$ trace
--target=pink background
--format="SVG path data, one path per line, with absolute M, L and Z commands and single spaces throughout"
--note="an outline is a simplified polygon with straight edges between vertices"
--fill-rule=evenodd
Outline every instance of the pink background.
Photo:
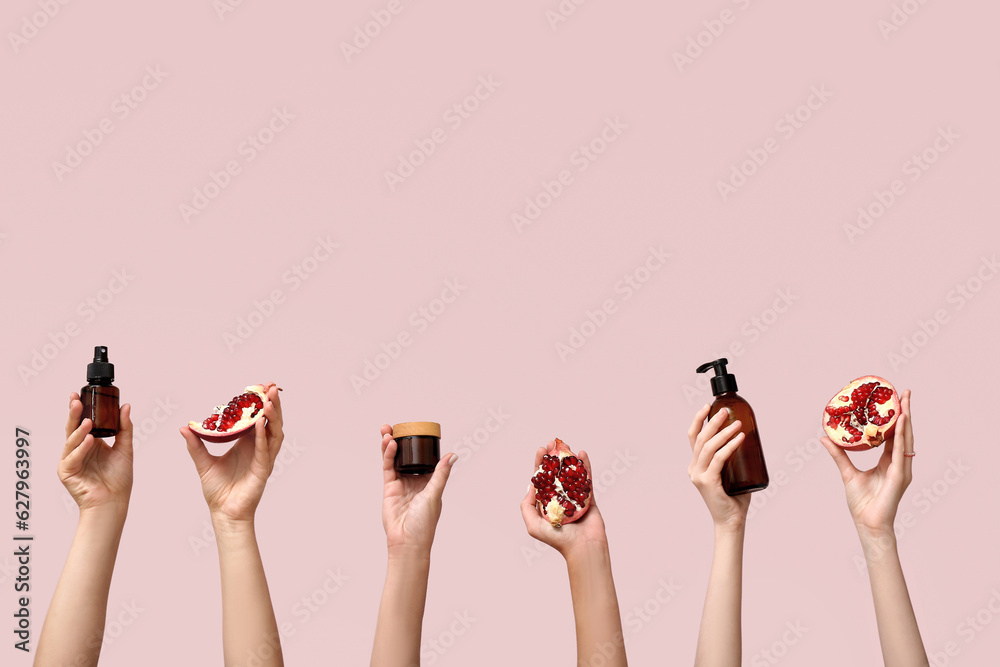
M 221 662 L 220 602 L 215 546 L 201 537 L 209 515 L 177 427 L 254 382 L 275 380 L 285 388 L 286 451 L 259 511 L 258 530 L 278 618 L 296 631 L 283 643 L 288 664 L 367 664 L 384 572 L 377 427 L 384 422 L 431 419 L 442 422 L 447 448 L 461 451 L 439 526 L 424 627 L 425 665 L 571 664 L 574 652 L 572 615 L 564 565 L 526 535 L 518 511 L 536 446 L 555 436 L 591 453 L 609 533 L 630 658 L 634 664 L 691 664 L 712 547 L 710 518 L 686 476 L 690 415 L 710 396 L 693 372 L 696 365 L 725 354 L 759 420 L 773 486 L 755 497 L 747 538 L 744 614 L 744 664 L 875 665 L 879 657 L 872 602 L 837 470 L 815 440 L 823 405 L 848 379 L 874 372 L 912 389 L 917 453 L 914 482 L 901 504 L 900 551 L 927 650 L 959 649 L 946 664 L 983 666 L 1000 653 L 1000 579 L 995 476 L 1000 462 L 994 430 L 998 309 L 997 250 L 997 4 L 902 2 L 914 14 L 885 36 L 878 26 L 894 14 L 892 2 L 587 2 L 553 28 L 546 16 L 559 2 L 410 2 L 349 63 L 340 48 L 388 2 L 244 2 L 220 18 L 212 3 L 69 3 L 47 19 L 35 0 L 4 3 L 0 274 L 6 285 L 4 426 L 11 454 L 15 424 L 32 430 L 35 640 L 75 528 L 76 512 L 55 476 L 68 393 L 81 387 L 93 345 L 106 344 L 143 436 L 136 448 L 136 484 L 111 595 L 103 666 Z M 439 127 L 447 140 L 392 192 L 383 175 Z M 233 159 L 240 173 L 188 223 L 178 209 Z M 510 219 L 565 169 L 573 181 L 520 233 Z M 358 393 L 349 380 L 401 333 L 412 342 Z M 104 120 L 114 129 L 61 180 L 52 166 Z M 268 124 L 276 107 L 295 116 L 251 162 L 238 147 Z M 764 145 L 778 149 L 724 201 L 717 185 Z M 475 91 L 481 76 L 500 84 L 457 128 L 444 114 Z M 851 239 L 844 230 L 898 178 L 897 193 L 883 215 Z M 609 118 L 627 126 L 584 171 L 576 151 L 600 135 Z M 410 314 L 432 306 L 450 279 L 465 287 L 422 331 Z M 142 83 L 148 66 L 166 73 L 124 117 L 120 97 Z M 3 557 L 1 608 L 13 609 L 11 558 Z M 704 51 L 679 71 L 674 56 L 700 35 Z M 320 236 L 340 246 L 323 262 L 308 261 Z M 245 341 L 226 346 L 242 317 L 259 324 Z M 267 318 L 250 313 L 276 289 L 283 300 Z M 591 334 L 574 354 L 559 358 L 575 327 Z M 650 246 L 671 254 L 659 271 L 644 272 Z M 609 298 L 615 310 L 600 327 L 583 324 Z M 330 570 L 350 578 L 329 597 L 320 592 Z M 143 609 L 127 628 L 110 625 L 129 603 Z M 627 273 L 647 281 L 629 297 L 615 287 Z M 3 664 L 28 665 L 31 658 L 6 645 Z M 492 409 L 508 415 L 493 434 L 482 430 Z M 48 356 L 37 375 L 21 377 L 36 353 Z M 300 600 L 315 594 L 324 602 L 305 618 Z M 121 269 L 129 283 L 115 295 L 106 288 Z M 926 151 L 934 163 L 914 172 L 913 156 Z M 457 615 L 473 619 L 460 635 L 449 634 Z M 792 645 L 786 623 L 807 628 Z M 813 87 L 830 95 L 805 108 Z M 296 285 L 295 267 L 314 270 Z M 34 34 L 13 46 L 8 33 Z M 877 453 L 853 456 L 869 466 Z

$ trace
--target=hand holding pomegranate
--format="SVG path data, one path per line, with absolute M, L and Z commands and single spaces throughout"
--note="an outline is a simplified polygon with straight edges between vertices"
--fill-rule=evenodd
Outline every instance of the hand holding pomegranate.
M 711 514 L 717 528 L 740 530 L 744 528 L 750 501 L 750 493 L 732 497 L 726 494 L 722 484 L 721 473 L 726 462 L 744 441 L 744 434 L 740 431 L 742 424 L 738 419 L 725 428 L 721 428 L 728 418 L 728 412 L 724 407 L 707 422 L 704 422 L 712 406 L 706 405 L 697 412 L 688 432 L 689 441 L 692 449 L 692 460 L 688 469 L 689 477 L 700 493 Z
M 84 409 L 78 393 L 72 393 L 66 431 L 67 440 L 58 467 L 59 478 L 83 511 L 104 507 L 116 509 L 123 513 L 127 511 L 133 480 L 133 458 L 132 439 L 133 427 L 130 417 L 130 405 L 126 404 L 120 408 L 120 426 L 113 445 L 108 445 L 102 438 L 95 438 L 90 432 L 94 424 L 89 418 L 79 422 Z
M 254 516 L 283 440 L 283 422 L 278 388 L 271 384 L 266 394 L 267 399 L 262 412 L 264 418 L 256 420 L 252 428 L 245 432 L 229 450 L 218 456 L 212 455 L 207 449 L 202 439 L 187 426 L 180 429 L 201 480 L 204 494 L 214 521 L 222 521 L 235 524 L 252 524 Z
M 878 536 L 892 534 L 894 520 L 900 500 L 912 479 L 912 458 L 904 455 L 913 452 L 913 437 L 910 410 L 910 390 L 905 390 L 901 400 L 901 411 L 893 431 L 886 436 L 884 448 L 877 465 L 870 470 L 860 471 L 853 463 L 843 447 L 837 445 L 827 436 L 821 440 L 838 466 L 845 486 L 849 510 L 859 531 Z
M 821 440 L 836 463 L 844 482 L 848 505 L 862 544 L 874 604 L 883 660 L 886 667 L 906 667 L 929 664 L 924 648 L 899 557 L 893 523 L 899 503 L 912 478 L 913 435 L 910 408 L 910 390 L 905 390 L 901 396 L 899 416 L 893 431 L 886 434 L 883 451 L 876 467 L 866 471 L 859 470 L 850 459 L 843 446 L 826 437 Z
M 594 498 L 590 474 L 591 466 L 589 455 L 583 450 L 576 456 L 557 438 L 547 446 L 540 447 L 536 452 L 534 464 L 536 472 L 533 482 L 521 504 L 522 517 L 530 536 L 554 548 L 567 559 L 576 552 L 589 546 L 596 545 L 607 548 L 607 539 L 605 525 Z M 568 493 L 573 493 L 573 489 L 563 485 L 563 472 L 578 467 L 578 460 L 583 466 L 579 476 L 587 482 L 574 496 L 559 497 Z M 545 460 L 554 458 L 561 460 L 555 461 L 551 476 L 560 484 L 547 487 L 538 481 L 539 475 L 545 475 Z
M 564 557 L 569 575 L 576 631 L 577 665 L 601 664 L 610 667 L 627 667 L 627 657 L 617 596 L 612 573 L 610 550 L 603 518 L 594 500 L 589 456 L 584 450 L 575 455 L 559 438 L 536 450 L 532 483 L 520 505 L 523 520 L 530 536 L 552 547 Z
M 442 496 L 457 455 L 449 454 L 443 455 L 431 475 L 407 475 L 398 473 L 394 466 L 397 444 L 392 435 L 392 427 L 386 424 L 380 428 L 383 475 L 383 502 L 382 517 L 390 554 L 397 552 L 409 552 L 422 555 L 429 554 L 442 508 Z

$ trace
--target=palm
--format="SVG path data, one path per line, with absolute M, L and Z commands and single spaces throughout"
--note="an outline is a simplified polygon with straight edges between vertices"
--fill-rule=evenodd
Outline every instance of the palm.
M 269 471 L 265 470 L 254 457 L 255 445 L 253 432 L 243 437 L 224 454 L 215 459 L 202 476 L 203 492 L 211 510 L 235 519 L 245 518 L 252 515 L 255 510 L 263 491 Z
M 592 497 L 591 504 L 585 516 L 578 521 L 555 528 L 545 519 L 539 515 L 534 531 L 529 531 L 533 536 L 564 554 L 589 543 L 607 543 L 606 527 L 601 514 Z
M 895 471 L 890 468 L 893 445 L 891 438 L 885 445 L 886 449 L 881 456 L 877 467 L 856 473 L 846 482 L 845 487 L 848 505 L 856 523 L 872 528 L 877 528 L 892 525 L 903 489 L 902 479 L 896 479 Z
M 58 470 L 61 481 L 82 509 L 103 505 L 129 495 L 133 481 L 132 462 L 124 455 L 107 444 L 101 439 L 95 439 L 94 445 L 80 461 L 63 459 L 60 463 Z
M 430 477 L 425 475 L 413 477 L 398 477 L 384 486 L 383 520 L 389 544 L 411 543 L 434 531 L 441 509 L 440 504 L 434 502 L 426 490 Z

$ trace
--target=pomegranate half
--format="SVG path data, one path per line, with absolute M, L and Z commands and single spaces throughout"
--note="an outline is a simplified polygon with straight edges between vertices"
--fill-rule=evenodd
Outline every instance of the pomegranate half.
M 263 411 L 267 398 L 267 392 L 275 383 L 269 383 L 265 385 L 253 385 L 246 388 L 243 393 L 235 397 L 226 405 L 217 406 L 211 414 L 201 422 L 190 421 L 188 425 L 193 432 L 204 440 L 217 443 L 226 442 L 236 439 L 254 427 L 255 423 L 264 417 Z
M 586 512 L 590 506 L 592 494 L 592 484 L 589 472 L 582 459 L 576 456 L 560 439 L 556 439 L 548 444 L 548 450 L 531 480 L 536 490 L 536 505 L 543 516 L 555 527 L 579 520 Z
M 849 451 L 860 451 L 880 446 L 897 421 L 901 408 L 899 395 L 891 383 L 879 376 L 864 376 L 851 382 L 830 400 L 824 411 L 823 423 L 824 429 L 833 442 Z

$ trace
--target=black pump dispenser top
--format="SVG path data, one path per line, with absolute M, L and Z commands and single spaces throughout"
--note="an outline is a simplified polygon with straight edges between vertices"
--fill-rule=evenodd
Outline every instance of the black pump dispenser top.
M 703 373 L 714 368 L 716 375 L 711 378 L 711 387 L 714 396 L 718 396 L 724 392 L 737 392 L 737 384 L 735 376 L 727 372 L 726 366 L 730 362 L 725 358 L 721 358 L 714 361 L 706 363 L 698 367 L 696 372 Z
M 87 366 L 87 379 L 88 383 L 109 384 L 114 381 L 114 365 L 108 361 L 108 348 L 104 346 L 96 346 L 94 354 L 94 361 Z

